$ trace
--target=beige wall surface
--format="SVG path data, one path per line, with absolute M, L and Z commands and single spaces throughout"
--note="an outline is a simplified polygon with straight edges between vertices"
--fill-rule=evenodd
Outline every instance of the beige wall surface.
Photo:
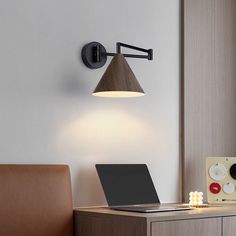
M 172 202 L 179 199 L 179 0 L 152 0 L 148 1 L 138 0 L 101 0 L 97 1 L 91 0 L 2 0 L 0 8 L 0 132 L 0 163 L 65 163 L 70 165 L 72 177 L 74 204 L 82 206 L 89 205 L 104 204 L 105 200 L 94 167 L 94 163 L 147 163 L 161 200 L 165 202 Z M 119 41 L 147 48 L 154 48 L 154 61 L 128 59 L 129 63 L 146 93 L 146 97 L 130 99 L 112 99 L 92 97 L 91 93 L 97 84 L 108 64 L 99 70 L 90 70 L 83 65 L 80 58 L 80 52 L 84 44 L 91 41 L 98 41 L 104 44 L 109 52 L 115 51 L 115 43 Z
M 184 106 L 184 122 L 183 126 L 184 130 L 184 185 L 185 199 L 188 200 L 188 195 L 189 191 L 197 190 L 205 192 L 206 188 L 205 165 L 205 159 L 209 156 L 236 156 L 236 52 L 236 1 L 232 0 L 184 0 L 184 92 L 183 100 Z

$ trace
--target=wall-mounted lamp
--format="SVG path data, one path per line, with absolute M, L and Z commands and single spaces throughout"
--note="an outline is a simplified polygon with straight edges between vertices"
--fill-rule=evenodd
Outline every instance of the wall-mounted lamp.
M 107 97 L 132 97 L 143 96 L 144 92 L 127 62 L 125 57 L 146 59 L 153 60 L 153 49 L 145 49 L 122 43 L 118 42 L 116 44 L 116 53 L 108 53 L 103 45 L 97 42 L 92 42 L 85 45 L 82 50 L 82 59 L 84 63 L 88 68 L 92 69 L 96 69 L 101 67 L 105 65 L 108 56 L 113 56 L 111 63 L 110 63 L 93 93 L 94 96 Z M 121 54 L 121 47 L 125 47 L 131 49 L 147 53 L 147 55 Z

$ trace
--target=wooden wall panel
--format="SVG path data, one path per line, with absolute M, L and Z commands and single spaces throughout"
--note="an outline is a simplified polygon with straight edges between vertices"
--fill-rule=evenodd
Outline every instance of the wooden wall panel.
M 183 82 L 182 108 L 184 113 L 182 118 L 183 144 L 183 184 L 184 188 L 183 193 L 186 201 L 188 201 L 188 192 L 194 190 L 202 190 L 206 195 L 205 162 L 206 156 L 236 156 L 236 0 L 183 0 Z

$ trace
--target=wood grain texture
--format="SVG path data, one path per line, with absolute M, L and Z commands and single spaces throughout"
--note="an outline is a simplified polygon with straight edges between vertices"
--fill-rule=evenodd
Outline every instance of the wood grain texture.
M 163 222 L 156 222 L 152 223 L 152 236 L 207 236 L 212 235 L 217 236 L 221 236 L 221 218 L 212 218 L 208 219 L 188 220 L 175 221 Z
M 223 236 L 235 236 L 236 228 L 236 217 L 224 217 L 223 220 Z
M 116 54 L 107 68 L 104 74 L 98 84 L 93 93 L 112 91 L 129 91 L 134 92 L 145 93 L 144 92 L 130 67 L 127 62 L 123 54 Z
M 183 182 L 184 188 L 183 193 L 185 201 L 188 201 L 188 193 L 193 190 L 198 190 L 203 191 L 206 195 L 205 160 L 207 156 L 236 156 L 236 53 L 236 0 L 184 0 L 183 40 L 184 44 L 183 51 L 184 62 L 183 71 L 184 77 L 183 94 L 183 107 L 184 112 L 183 119 L 184 148 L 183 153 Z
M 210 218 L 223 217 L 232 216 L 236 216 L 236 205 L 227 205 L 225 206 L 218 206 L 205 208 L 201 208 L 192 210 L 180 211 L 163 212 L 151 213 L 145 213 L 129 212 L 113 210 L 108 208 L 103 207 L 99 208 L 79 208 L 74 210 L 75 217 L 76 216 L 96 217 L 111 218 L 115 220 L 115 221 L 120 218 L 125 219 L 132 218 L 136 222 L 145 222 L 150 223 L 154 221 L 156 222 L 163 221 L 185 220 L 188 219 Z
M 236 205 L 232 205 L 230 206 L 222 206 L 197 209 L 189 211 L 177 212 L 141 213 L 118 211 L 109 209 L 104 207 L 98 208 L 82 208 L 74 210 L 75 224 L 75 236 L 214 236 L 231 236 L 235 235 L 236 229 Z
M 97 215 L 93 215 L 75 214 L 75 221 L 74 219 L 75 227 L 75 236 L 130 236 L 134 235 L 135 236 L 150 236 L 150 228 L 145 220 L 141 218 L 123 216 L 115 215 L 105 215 L 101 214 Z

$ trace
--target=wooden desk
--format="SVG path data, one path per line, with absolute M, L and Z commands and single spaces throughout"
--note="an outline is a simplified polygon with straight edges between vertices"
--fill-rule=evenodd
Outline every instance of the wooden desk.
M 221 206 L 197 209 L 187 211 L 175 212 L 151 213 L 135 213 L 111 210 L 107 208 L 89 208 L 85 209 L 83 208 L 74 210 L 75 224 L 75 236 L 236 236 L 236 205 L 229 205 L 227 206 Z

